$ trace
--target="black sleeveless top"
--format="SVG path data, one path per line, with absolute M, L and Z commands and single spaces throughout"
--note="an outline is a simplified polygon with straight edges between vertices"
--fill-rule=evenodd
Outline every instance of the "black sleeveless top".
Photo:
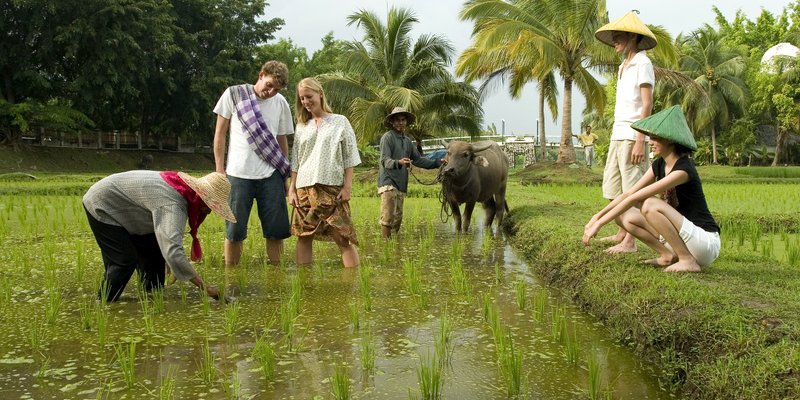
M 720 228 L 709 211 L 698 173 L 692 161 L 688 156 L 684 155 L 678 159 L 673 167 L 672 171 L 685 171 L 689 177 L 689 181 L 668 190 L 660 196 L 666 201 L 686 218 L 697 226 L 708 232 L 720 232 Z M 665 178 L 665 169 L 666 163 L 663 158 L 658 158 L 652 162 L 652 169 L 657 180 Z

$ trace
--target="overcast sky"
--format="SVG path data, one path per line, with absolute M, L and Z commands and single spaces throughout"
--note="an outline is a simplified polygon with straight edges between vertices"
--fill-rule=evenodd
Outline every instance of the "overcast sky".
M 286 25 L 275 35 L 280 38 L 290 38 L 298 47 L 304 47 L 310 55 L 321 46 L 321 37 L 332 31 L 336 39 L 349 40 L 360 40 L 363 34 L 353 27 L 348 27 L 346 17 L 361 9 L 369 10 L 384 18 L 389 7 L 404 7 L 413 9 L 419 20 L 411 34 L 413 40 L 425 33 L 441 34 L 450 40 L 457 52 L 454 59 L 471 43 L 472 25 L 457 19 L 464 1 L 456 0 L 272 0 L 266 11 L 268 18 L 277 17 L 284 19 Z M 634 7 L 640 11 L 639 17 L 647 24 L 660 25 L 667 29 L 674 38 L 681 32 L 688 33 L 706 23 L 714 25 L 712 5 L 716 5 L 730 22 L 737 12 L 740 8 L 750 19 L 755 19 L 761 12 L 762 8 L 777 16 L 787 4 L 788 0 L 725 0 L 721 1 L 699 0 L 673 0 L 661 1 L 651 0 L 631 1 L 607 0 L 609 15 L 612 22 Z M 505 90 L 498 90 L 484 101 L 484 126 L 494 122 L 500 132 L 503 120 L 505 120 L 505 134 L 510 135 L 531 135 L 535 133 L 538 114 L 536 88 L 534 84 L 529 84 L 519 99 L 512 100 Z M 579 129 L 580 115 L 586 103 L 577 91 L 573 89 L 573 132 Z M 548 136 L 558 136 L 561 128 L 547 116 L 546 129 Z

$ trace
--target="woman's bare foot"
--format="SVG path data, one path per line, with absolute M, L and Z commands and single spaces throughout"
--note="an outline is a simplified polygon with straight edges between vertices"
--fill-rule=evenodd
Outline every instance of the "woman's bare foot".
M 598 241 L 605 242 L 609 242 L 618 243 L 623 239 L 618 238 L 618 235 L 611 235 L 613 236 L 609 236 L 603 237 L 598 239 Z
M 674 256 L 663 256 L 651 259 L 643 260 L 642 263 L 644 264 L 656 266 L 661 267 L 666 267 L 671 265 L 677 262 L 678 258 Z
M 604 251 L 609 254 L 630 253 L 636 252 L 637 248 L 635 244 L 620 243 L 616 245 L 608 248 Z
M 690 261 L 679 261 L 671 265 L 664 270 L 667 272 L 700 272 L 701 268 L 698 263 L 694 260 Z

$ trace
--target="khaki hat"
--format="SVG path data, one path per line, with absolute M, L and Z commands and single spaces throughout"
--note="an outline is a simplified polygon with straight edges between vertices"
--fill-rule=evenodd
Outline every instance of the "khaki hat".
M 413 114 L 402 107 L 395 107 L 390 114 L 385 117 L 384 123 L 387 128 L 392 128 L 391 121 L 394 116 L 399 115 L 405 115 L 409 125 L 411 125 L 415 122 L 416 118 Z
M 613 47 L 612 36 L 614 32 L 627 32 L 642 35 L 642 39 L 638 44 L 638 50 L 646 50 L 654 48 L 657 44 L 655 36 L 652 32 L 638 17 L 636 11 L 630 11 L 614 22 L 609 23 L 598 29 L 595 33 L 595 37 L 602 42 Z
M 200 178 L 195 178 L 183 172 L 178 172 L 178 176 L 190 187 L 196 192 L 210 209 L 226 220 L 235 223 L 236 219 L 228 204 L 231 187 L 229 182 L 224 174 L 217 172 L 213 172 Z
M 693 150 L 697 150 L 697 145 L 683 113 L 680 107 L 676 105 L 667 109 L 635 122 L 631 126 L 631 128 L 648 135 L 665 139 Z

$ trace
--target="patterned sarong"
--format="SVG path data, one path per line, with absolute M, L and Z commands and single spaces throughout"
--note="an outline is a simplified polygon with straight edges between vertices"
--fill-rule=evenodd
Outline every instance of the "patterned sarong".
M 340 201 L 336 198 L 341 190 L 341 186 L 317 185 L 297 189 L 297 195 L 300 206 L 293 209 L 291 226 L 292 234 L 299 237 L 312 236 L 317 240 L 332 241 L 342 246 L 350 244 L 358 244 L 356 232 L 352 222 L 350 206 L 348 201 Z
M 283 154 L 275 137 L 267 125 L 265 120 L 262 114 L 254 91 L 252 85 L 246 84 L 231 87 L 231 94 L 235 103 L 237 117 L 241 120 L 242 125 L 249 135 L 247 140 L 250 147 L 259 157 L 277 169 L 280 174 L 284 177 L 288 177 L 291 171 L 291 165 L 287 157 Z

